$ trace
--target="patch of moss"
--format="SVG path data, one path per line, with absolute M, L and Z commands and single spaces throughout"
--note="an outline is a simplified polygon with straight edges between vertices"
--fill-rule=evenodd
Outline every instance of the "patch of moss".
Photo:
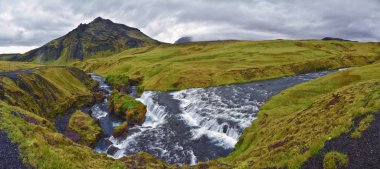
M 78 110 L 73 114 L 71 115 L 68 126 L 69 128 L 70 129 L 78 133 L 80 137 L 79 138 L 78 143 L 84 145 L 90 146 L 94 144 L 101 135 L 102 132 L 100 127 L 97 121 L 88 115 Z
M 371 124 L 374 119 L 374 115 L 372 114 L 368 114 L 370 115 L 367 115 L 360 121 L 358 126 L 351 134 L 351 138 L 359 138 L 361 137 L 361 133 L 369 128 Z
M 143 123 L 145 119 L 146 109 L 145 105 L 138 101 L 134 98 L 128 95 L 122 94 L 116 90 L 112 92 L 112 95 L 110 99 L 110 105 L 109 105 L 111 112 L 112 112 L 116 115 L 126 120 L 130 125 L 137 124 L 141 124 Z
M 324 157 L 323 162 L 323 168 L 326 169 L 338 169 L 347 167 L 349 162 L 347 155 L 343 154 L 339 152 L 334 151 L 330 151 L 332 152 L 328 152 Z

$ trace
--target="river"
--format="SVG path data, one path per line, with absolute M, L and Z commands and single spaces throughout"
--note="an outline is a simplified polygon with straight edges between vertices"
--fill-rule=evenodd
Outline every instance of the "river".
M 139 98 L 135 98 L 147 106 L 147 112 L 145 122 L 140 126 L 135 126 L 129 129 L 129 134 L 125 139 L 117 140 L 111 136 L 113 128 L 121 124 L 121 120 L 109 113 L 107 108 L 108 100 L 106 99 L 101 103 L 95 104 L 91 109 L 93 118 L 99 119 L 104 136 L 98 143 L 95 149 L 100 153 L 106 153 L 110 156 L 117 159 L 127 155 L 139 152 L 147 152 L 171 164 L 177 163 L 182 164 L 194 164 L 201 161 L 206 161 L 225 156 L 233 151 L 234 147 L 243 131 L 247 127 L 255 120 L 259 108 L 272 96 L 277 94 L 283 90 L 290 87 L 325 75 L 334 71 L 323 71 L 319 72 L 290 76 L 276 79 L 247 83 L 205 88 L 196 88 L 170 92 L 145 91 Z M 105 79 L 92 73 L 92 78 L 99 82 L 99 88 L 105 91 L 108 97 L 111 93 L 111 87 L 105 83 Z M 132 96 L 136 97 L 137 90 L 132 86 Z

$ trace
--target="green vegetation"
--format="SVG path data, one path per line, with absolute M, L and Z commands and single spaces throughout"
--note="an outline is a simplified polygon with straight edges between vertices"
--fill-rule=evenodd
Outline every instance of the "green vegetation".
M 108 157 L 104 154 L 97 153 L 89 147 L 75 143 L 65 137 L 56 131 L 53 124 L 48 120 L 35 114 L 16 107 L 10 106 L 0 100 L 0 129 L 8 133 L 9 137 L 16 143 L 19 145 L 20 153 L 23 161 L 35 168 L 48 169 L 54 168 L 67 169 L 100 168 L 114 169 L 129 168 L 141 168 L 156 169 L 167 168 L 168 165 L 156 158 L 146 153 L 140 153 L 117 160 Z
M 117 90 L 123 93 L 130 93 L 129 83 L 130 83 L 129 77 L 124 75 L 110 75 L 106 77 L 107 82 L 112 86 L 112 88 Z
M 218 159 L 218 161 L 231 164 L 238 168 L 256 168 L 277 167 L 298 168 L 310 157 L 318 153 L 323 146 L 325 141 L 338 136 L 351 130 L 353 124 L 353 120 L 361 116 L 378 111 L 380 108 L 380 74 L 374 72 L 380 72 L 380 63 L 370 65 L 337 72 L 288 89 L 273 97 L 266 103 L 262 106 L 257 118 L 250 127 L 246 129 L 235 147 L 235 151 L 225 158 Z
M 360 137 L 360 133 L 368 128 L 373 117 L 371 113 L 380 110 L 380 61 L 380 44 L 333 41 L 293 41 L 278 40 L 274 41 L 228 41 L 192 43 L 180 45 L 162 45 L 154 47 L 133 48 L 107 58 L 99 58 L 73 63 L 76 67 L 105 76 L 112 85 L 127 85 L 127 83 L 139 84 L 139 90 L 176 90 L 193 87 L 205 87 L 267 79 L 314 71 L 356 66 L 363 66 L 339 72 L 290 88 L 271 98 L 261 109 L 256 120 L 244 132 L 236 146 L 235 151 L 226 157 L 197 165 L 193 168 L 257 168 L 276 167 L 299 168 L 307 159 L 316 154 L 323 148 L 325 142 L 353 129 L 353 121 L 359 117 L 365 117 L 354 131 L 353 137 Z M 20 73 L 16 76 L 6 75 L 0 77 L 3 83 L 4 103 L 0 101 L 0 129 L 8 132 L 12 140 L 19 144 L 24 161 L 37 168 L 164 168 L 169 166 L 151 155 L 140 153 L 117 160 L 98 154 L 86 146 L 74 143 L 57 132 L 49 119 L 72 107 L 79 107 L 93 101 L 92 89 L 97 85 L 82 70 L 66 67 L 43 67 L 29 72 Z M 146 110 L 144 105 L 117 88 L 110 99 L 110 109 L 117 115 L 127 120 L 114 130 L 115 134 L 127 133 L 127 126 L 144 122 Z M 70 57 L 73 51 L 64 50 L 55 58 L 54 50 L 49 49 L 46 55 L 32 56 L 33 61 L 58 64 L 65 64 L 79 59 Z M 70 121 L 72 127 L 77 133 L 91 131 L 90 137 L 83 134 L 87 140 L 92 140 L 96 130 L 89 118 L 77 112 Z M 82 49 L 97 49 L 82 55 L 84 59 L 106 56 L 121 51 L 123 47 L 110 52 L 108 48 L 95 46 L 84 39 Z M 40 65 L 28 63 L 11 63 L 18 66 L 10 67 L 10 62 L 0 62 L 0 70 L 28 69 Z M 346 164 L 340 154 L 330 153 L 325 156 L 326 166 Z M 61 41 L 52 41 L 53 49 L 60 45 Z M 76 32 L 72 32 L 72 39 L 62 44 L 74 41 Z M 77 49 L 71 44 L 68 48 Z M 97 98 L 102 98 L 101 92 Z
M 116 90 L 112 92 L 112 96 L 110 100 L 110 108 L 111 112 L 124 119 L 131 125 L 136 124 L 141 124 L 143 123 L 145 119 L 146 109 L 145 105 L 138 101 L 134 98 L 128 95 L 122 94 Z
M 16 62 L 4 61 L 0 61 L 0 72 L 3 71 L 11 71 L 23 69 L 29 69 L 37 67 L 42 66 L 42 65 L 34 63 L 26 62 Z
M 129 79 L 128 76 L 118 75 L 110 75 L 106 77 L 107 82 L 113 85 L 124 85 L 129 83 Z
M 369 128 L 371 124 L 374 119 L 374 115 L 370 114 L 368 115 L 366 115 L 360 122 L 358 126 L 353 132 L 352 134 L 351 132 L 351 137 L 354 138 L 359 138 L 361 137 L 361 133 Z
M 68 67 L 42 67 L 29 72 L 21 72 L 16 75 L 18 76 L 8 75 L 0 76 L 0 80 L 3 85 L 1 89 L 3 96 L 2 100 L 12 105 L 18 106 L 24 109 L 45 117 L 53 117 L 58 114 L 62 113 L 72 107 L 80 107 L 86 104 L 90 104 L 93 99 L 92 90 L 98 84 L 94 81 L 84 72 L 76 68 Z
M 326 154 L 323 160 L 323 168 L 326 169 L 339 169 L 345 167 L 347 167 L 349 161 L 347 155 L 346 155 L 339 152 L 333 151 Z
M 78 133 L 80 137 L 78 141 L 79 144 L 90 146 L 94 144 L 101 135 L 102 132 L 100 127 L 97 121 L 88 115 L 78 110 L 73 114 L 71 116 L 68 126 L 70 129 Z
M 94 72 L 103 76 L 118 75 L 122 75 L 127 76 L 131 79 L 140 79 L 141 82 L 140 87 L 146 90 L 159 90 L 163 91 L 174 90 L 197 87 L 205 87 L 267 79 L 302 73 L 323 70 L 365 65 L 372 63 L 380 59 L 380 47 L 379 43 L 364 43 L 333 41 L 304 41 L 276 40 L 274 41 L 233 41 L 201 42 L 178 45 L 161 45 L 157 47 L 146 47 L 130 49 L 110 57 L 104 58 L 91 59 L 86 61 L 73 63 L 73 65 L 89 72 Z
M 55 130 L 54 126 L 50 121 L 31 113 L 16 107 L 9 106 L 4 103 L 0 103 L 2 105 L 0 109 L 0 119 L 1 117 L 0 129 L 6 131 L 12 140 L 16 142 L 19 146 L 23 160 L 27 163 L 36 168 L 60 168 L 64 169 L 81 168 L 122 168 L 123 164 L 110 158 L 106 157 L 106 155 L 96 153 L 91 148 L 77 144 L 66 138 Z M 35 118 L 36 123 L 30 123 L 22 118 L 24 116 Z

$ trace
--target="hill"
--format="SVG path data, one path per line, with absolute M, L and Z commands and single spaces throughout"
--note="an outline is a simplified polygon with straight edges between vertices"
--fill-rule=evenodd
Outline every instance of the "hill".
M 125 76 L 135 81 L 140 81 L 140 87 L 146 90 L 176 90 L 188 88 L 216 86 L 226 84 L 239 83 L 279 77 L 308 72 L 346 67 L 365 65 L 372 63 L 380 59 L 380 47 L 379 43 L 362 43 L 343 41 L 325 41 L 317 40 L 307 41 L 275 40 L 273 41 L 226 41 L 204 42 L 195 42 L 186 44 L 170 45 L 162 45 L 155 47 L 147 47 L 128 50 L 107 58 L 92 59 L 82 62 L 72 63 L 76 66 L 87 71 L 96 73 L 105 76 Z
M 14 61 L 32 61 L 40 63 L 65 63 L 78 60 L 82 61 L 91 58 L 102 57 L 106 57 L 119 52 L 123 51 L 127 49 L 145 46 L 153 46 L 161 43 L 149 37 L 136 28 L 129 27 L 125 25 L 115 23 L 110 20 L 98 17 L 88 24 L 81 24 L 76 28 L 67 34 L 48 43 L 39 48 L 30 51 L 22 55 L 17 55 L 7 59 Z

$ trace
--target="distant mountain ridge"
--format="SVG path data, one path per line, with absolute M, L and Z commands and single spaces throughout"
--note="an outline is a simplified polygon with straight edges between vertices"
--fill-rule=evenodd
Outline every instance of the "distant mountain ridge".
M 141 32 L 139 29 L 126 26 L 126 25 L 115 23 L 110 20 L 99 17 L 88 24 L 81 24 L 76 28 L 65 35 L 61 37 L 51 41 L 44 45 L 38 48 L 21 55 L 17 55 L 9 59 L 15 61 L 33 61 L 41 63 L 49 62 L 62 63 L 73 61 L 82 61 L 91 58 L 106 57 L 130 48 L 134 48 L 144 46 L 153 46 L 158 45 L 162 42 L 153 39 Z
M 189 36 L 185 36 L 183 37 L 182 37 L 175 41 L 174 44 L 180 44 L 189 43 L 193 41 L 193 38 Z

